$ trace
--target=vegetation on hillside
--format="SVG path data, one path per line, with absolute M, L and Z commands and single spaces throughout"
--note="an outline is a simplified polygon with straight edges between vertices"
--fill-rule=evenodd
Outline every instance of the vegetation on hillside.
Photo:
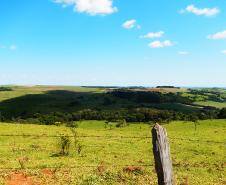
M 217 89 L 193 89 L 175 92 L 165 92 L 148 89 L 144 88 L 138 89 L 119 88 L 75 87 L 67 87 L 36 86 L 32 87 L 13 87 L 11 92 L 0 92 L 0 115 L 0 121 L 8 121 L 29 122 L 43 124 L 54 124 L 60 122 L 71 122 L 81 120 L 99 120 L 114 121 L 125 120 L 128 122 L 151 122 L 155 121 L 162 122 L 168 122 L 172 120 L 198 120 L 224 118 L 224 109 L 219 109 L 213 106 L 206 106 L 198 105 L 197 101 L 205 102 L 206 101 L 210 101 L 226 103 L 226 91 Z
M 12 88 L 8 87 L 0 86 L 0 91 L 12 91 Z

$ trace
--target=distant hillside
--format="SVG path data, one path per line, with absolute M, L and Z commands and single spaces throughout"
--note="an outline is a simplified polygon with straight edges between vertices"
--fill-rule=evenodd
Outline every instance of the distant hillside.
M 180 87 L 170 86 L 158 86 L 155 88 L 171 88 L 180 89 Z
M 8 87 L 1 87 L 0 85 L 0 91 L 12 91 L 12 88 Z
M 10 91 L 0 91 L 0 120 L 24 120 L 31 119 L 36 122 L 43 121 L 46 123 L 53 123 L 58 120 L 65 121 L 84 119 L 107 120 L 125 119 L 132 122 L 141 121 L 152 121 L 157 119 L 166 120 L 175 120 L 217 118 L 219 110 L 216 107 L 223 108 L 226 102 L 226 91 L 221 89 L 220 90 L 212 89 L 186 90 L 172 91 L 168 88 L 163 88 L 157 92 L 156 88 L 145 89 L 112 88 L 88 87 L 52 86 L 36 86 L 30 87 L 19 86 L 15 87 L 10 87 Z M 210 101 L 210 105 L 206 103 Z

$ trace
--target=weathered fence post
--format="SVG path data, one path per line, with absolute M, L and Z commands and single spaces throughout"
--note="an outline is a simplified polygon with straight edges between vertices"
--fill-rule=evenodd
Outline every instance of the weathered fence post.
M 152 136 L 153 150 L 155 162 L 155 168 L 157 173 L 158 179 L 158 184 L 161 185 L 172 185 L 174 184 L 173 179 L 173 173 L 172 162 L 170 156 L 170 147 L 168 141 L 166 129 L 156 123 L 152 129 Z

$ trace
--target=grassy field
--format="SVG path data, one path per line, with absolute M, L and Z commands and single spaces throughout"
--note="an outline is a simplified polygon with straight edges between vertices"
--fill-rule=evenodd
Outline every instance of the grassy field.
M 22 173 L 32 178 L 32 182 L 37 182 L 36 184 L 57 184 L 102 185 L 132 184 L 136 185 L 157 184 L 153 164 L 153 160 L 151 138 L 142 138 L 151 136 L 151 129 L 150 125 L 140 123 L 138 124 L 131 124 L 123 128 L 116 128 L 114 124 L 111 128 L 101 121 L 84 121 L 79 123 L 79 127 L 77 128 L 78 136 L 101 136 L 99 137 L 78 137 L 81 152 L 79 155 L 73 144 L 73 136 L 71 139 L 71 144 L 69 156 L 58 156 L 59 150 L 59 137 L 47 137 L 45 136 L 64 135 L 72 135 L 70 128 L 63 126 L 54 126 L 14 124 L 0 123 L 0 184 L 2 184 L 15 173 Z M 221 185 L 226 183 L 225 174 L 225 142 L 226 120 L 208 120 L 206 121 L 199 121 L 196 130 L 194 124 L 190 122 L 174 122 L 164 125 L 167 129 L 170 140 L 171 150 L 171 155 L 173 162 L 175 178 L 176 184 L 209 185 Z M 136 166 L 139 170 L 133 171 L 129 170 L 132 166 Z M 5 137 L 1 135 L 23 135 L 19 137 L 15 136 Z M 123 169 L 130 166 L 127 170 Z
M 220 109 L 226 107 L 226 102 L 221 102 L 207 101 L 197 101 L 199 102 L 194 102 L 195 104 L 203 106 L 209 106 L 213 107 L 220 108 Z
M 72 86 L 8 86 L 13 89 L 11 90 L 13 91 L 0 91 L 0 102 L 6 100 L 23 96 L 27 95 L 31 95 L 44 94 L 48 92 L 49 91 L 61 90 L 75 92 L 102 92 L 103 90 L 104 89 L 92 88 L 88 88 Z

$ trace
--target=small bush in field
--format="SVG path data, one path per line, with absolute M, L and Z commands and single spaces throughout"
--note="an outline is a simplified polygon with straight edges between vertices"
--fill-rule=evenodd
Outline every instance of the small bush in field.
M 118 128 L 126 127 L 128 125 L 125 119 L 124 119 L 120 121 L 116 124 L 117 129 Z
M 58 154 L 63 155 L 69 155 L 69 151 L 71 142 L 69 136 L 60 136 L 59 145 L 60 149 L 60 153 Z
M 54 125 L 59 126 L 63 124 L 60 122 L 54 122 Z
M 78 126 L 77 122 L 73 122 L 68 125 L 70 128 L 70 130 L 73 136 L 74 147 L 75 151 L 77 151 L 78 154 L 80 154 L 82 150 L 82 146 L 79 142 L 78 138 L 78 134 L 76 128 L 78 128 Z
M 29 158 L 27 157 L 20 157 L 18 160 L 18 161 L 20 165 L 21 169 L 25 169 L 25 165 L 29 160 Z

